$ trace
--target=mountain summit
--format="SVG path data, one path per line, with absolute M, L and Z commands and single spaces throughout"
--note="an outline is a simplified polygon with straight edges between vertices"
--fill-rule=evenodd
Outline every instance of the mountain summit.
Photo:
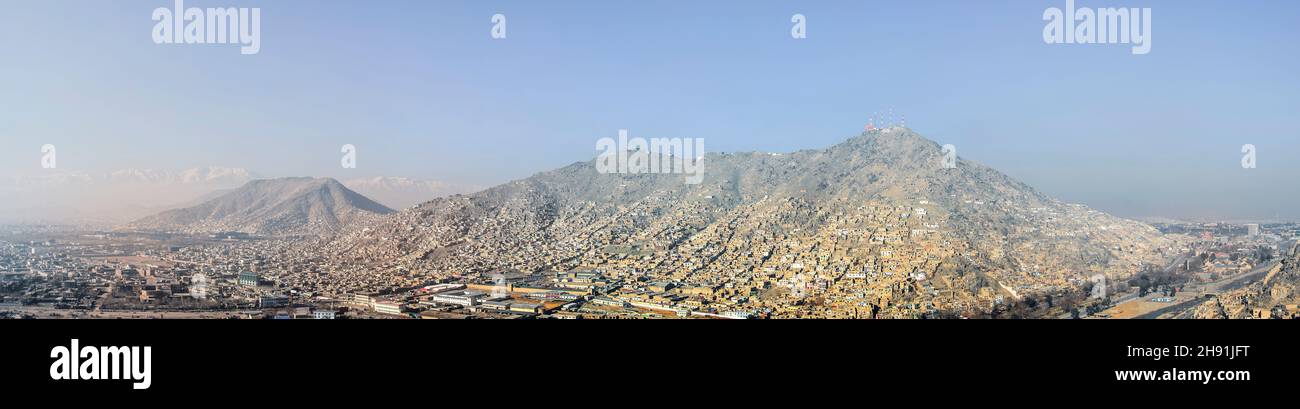
M 334 179 L 326 178 L 283 178 L 251 181 L 239 188 L 192 207 L 171 210 L 130 223 L 129 228 L 197 233 L 220 232 L 240 232 L 263 235 L 309 235 L 331 233 L 351 223 L 391 213 L 392 210 L 349 189 Z
M 47 169 L 38 173 L 0 176 L 0 197 L 7 199 L 0 202 L 0 223 L 33 223 L 115 225 L 127 222 L 165 210 L 184 206 L 217 191 L 233 189 L 257 178 L 253 173 L 241 168 L 210 166 L 183 170 L 151 169 L 119 169 L 110 171 L 94 172 Z

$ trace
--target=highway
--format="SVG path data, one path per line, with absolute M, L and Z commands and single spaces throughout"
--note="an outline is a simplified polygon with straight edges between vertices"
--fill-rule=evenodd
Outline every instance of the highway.
M 1248 284 L 1262 277 L 1271 269 L 1279 263 L 1279 259 L 1260 266 L 1250 271 L 1223 278 L 1219 280 L 1202 285 L 1199 292 L 1201 295 L 1213 293 L 1217 294 L 1223 291 L 1234 289 Z M 1191 297 L 1161 309 L 1136 317 L 1136 319 L 1154 319 L 1170 313 L 1176 314 L 1195 307 L 1207 301 L 1205 297 Z
M 1138 290 L 1117 294 L 1118 298 L 1113 299 L 1112 305 L 1119 305 L 1139 298 Z M 1192 256 L 1184 254 L 1177 257 L 1164 268 L 1165 273 L 1171 273 L 1179 265 L 1183 263 Z M 1066 312 L 1057 317 L 1060 319 L 1071 319 L 1071 312 Z

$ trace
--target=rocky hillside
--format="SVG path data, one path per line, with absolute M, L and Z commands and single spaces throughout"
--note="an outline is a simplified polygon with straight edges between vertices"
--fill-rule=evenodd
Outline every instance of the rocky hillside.
M 451 275 L 473 275 L 505 270 L 529 272 L 577 268 L 597 268 L 713 285 L 742 284 L 764 289 L 780 286 L 826 289 L 847 273 L 864 271 L 944 279 L 924 283 L 950 292 L 983 296 L 994 302 L 1081 283 L 1097 275 L 1122 278 L 1148 264 L 1162 264 L 1164 238 L 1149 225 L 1110 216 L 1083 206 L 1061 203 L 984 165 L 958 158 L 956 169 L 941 167 L 942 147 L 905 127 L 867 132 L 829 148 L 788 153 L 710 153 L 704 159 L 704 183 L 689 185 L 680 174 L 598 174 L 594 161 L 582 162 L 468 195 L 437 199 L 398 213 L 378 223 L 355 227 L 320 245 L 325 256 L 360 269 L 397 274 L 415 270 Z
M 1291 319 L 1300 318 L 1300 246 L 1294 246 L 1284 252 L 1279 264 L 1269 271 L 1264 279 L 1250 284 L 1242 288 L 1232 290 L 1218 295 L 1215 299 L 1198 306 L 1195 312 L 1195 317 L 1205 319 Z
M 374 221 L 393 210 L 352 191 L 333 179 L 325 178 L 284 178 L 252 181 L 239 188 L 191 207 L 167 211 L 131 223 L 128 228 L 193 233 L 224 232 L 241 232 L 260 235 L 312 235 L 332 233 L 352 223 L 369 220 Z

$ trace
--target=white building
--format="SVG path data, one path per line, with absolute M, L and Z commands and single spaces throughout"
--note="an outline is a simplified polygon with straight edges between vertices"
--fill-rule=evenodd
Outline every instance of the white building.
M 458 305 L 466 307 L 472 307 L 478 305 L 484 297 L 485 293 L 474 291 L 453 291 L 435 294 L 429 297 L 429 301 L 434 303 Z
M 402 315 L 402 310 L 401 306 L 399 303 L 387 301 L 375 301 L 373 304 L 374 311 L 383 314 Z

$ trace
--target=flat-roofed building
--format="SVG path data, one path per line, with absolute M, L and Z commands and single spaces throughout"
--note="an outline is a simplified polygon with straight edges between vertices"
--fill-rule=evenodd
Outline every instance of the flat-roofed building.
M 367 308 L 372 308 L 375 300 L 375 294 L 352 293 L 344 297 L 344 302 L 350 304 Z
M 715 287 L 700 285 L 694 285 L 690 286 L 679 287 L 678 291 L 682 294 L 690 296 L 712 296 L 716 291 Z
M 289 303 L 289 299 L 287 296 L 279 295 L 268 295 L 258 297 L 258 304 L 260 308 L 271 308 L 287 306 Z
M 676 287 L 674 283 L 668 282 L 657 282 L 649 284 L 647 288 L 651 291 L 656 292 L 664 292 Z
M 630 305 L 625 301 L 610 297 L 601 295 L 603 296 L 597 296 L 592 299 L 591 302 L 596 305 L 619 307 L 629 307 Z
M 459 290 L 455 291 L 451 291 L 435 294 L 429 297 L 429 302 L 443 304 L 459 305 L 466 307 L 472 307 L 478 305 L 482 301 L 486 294 L 478 291 L 472 291 Z
M 375 312 L 384 314 L 399 315 L 403 314 L 401 304 L 391 301 L 375 301 L 373 304 L 373 308 Z
M 254 272 L 249 271 L 245 271 L 239 273 L 237 281 L 238 285 L 248 287 L 255 287 L 258 285 L 260 278 L 258 274 Z
M 509 309 L 511 302 L 507 300 L 488 300 L 482 302 L 478 307 L 485 310 L 504 311 Z
M 542 310 L 542 306 L 538 304 L 523 302 L 511 302 L 510 305 L 510 311 L 518 312 L 531 313 L 540 313 Z
M 454 290 L 459 290 L 467 288 L 465 284 L 448 283 L 444 283 L 442 284 L 438 284 L 426 286 L 422 288 L 422 292 L 429 293 L 437 293 Z

